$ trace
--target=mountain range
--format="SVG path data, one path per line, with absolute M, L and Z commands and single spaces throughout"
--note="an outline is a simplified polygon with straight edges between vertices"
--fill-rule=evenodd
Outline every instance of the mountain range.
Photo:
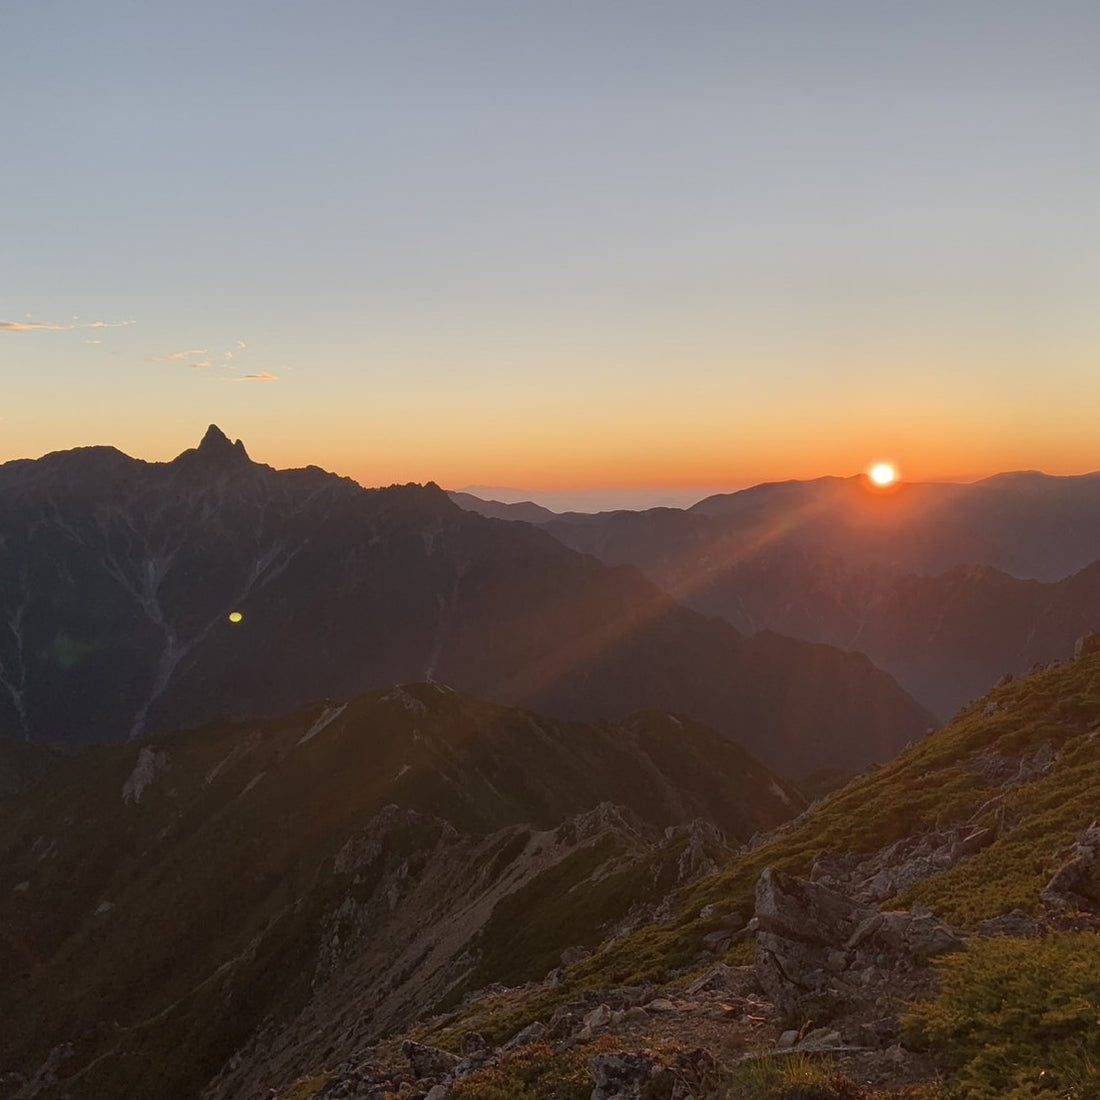
M 495 516 L 535 522 L 570 547 L 613 565 L 632 564 L 687 607 L 724 618 L 746 635 L 765 630 L 865 653 L 943 720 L 986 691 L 1003 673 L 1022 674 L 1036 664 L 1071 655 L 1076 637 L 1100 626 L 1100 474 L 1058 478 L 1030 472 L 1001 475 L 970 485 L 912 483 L 881 491 L 862 478 L 776 483 L 705 499 L 690 509 L 555 515 L 455 494 L 458 503 Z
M 1100 825 L 1100 634 L 1090 632 L 1098 585 L 1096 480 L 1014 475 L 969 487 L 909 486 L 884 494 L 857 480 L 763 486 L 690 509 L 552 517 L 453 500 L 433 484 L 369 490 L 315 468 L 276 472 L 211 426 L 199 446 L 166 463 L 141 463 L 107 447 L 0 465 L 0 1096 L 6 1100 L 394 1100 L 1002 1100 L 1100 1097 Z M 927 704 L 959 711 L 944 728 L 860 648 L 901 674 Z
M 44 743 L 74 744 L 125 740 L 229 717 L 273 716 L 321 699 L 346 700 L 369 689 L 431 679 L 494 701 L 526 706 L 563 718 L 614 718 L 646 706 L 678 712 L 712 725 L 785 774 L 802 775 L 824 767 L 852 771 L 888 758 L 935 722 L 931 715 L 864 657 L 766 632 L 745 637 L 729 624 L 685 608 L 631 567 L 608 567 L 528 525 L 499 522 L 462 510 L 434 485 L 368 489 L 315 468 L 281 471 L 251 461 L 244 448 L 212 426 L 199 446 L 168 463 L 144 463 L 110 448 L 88 448 L 0 465 L 0 735 Z

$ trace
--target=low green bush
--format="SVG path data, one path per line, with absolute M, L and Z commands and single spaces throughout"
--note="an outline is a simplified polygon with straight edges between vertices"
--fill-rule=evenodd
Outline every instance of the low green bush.
M 972 941 L 966 952 L 939 961 L 940 994 L 933 1000 L 913 1007 L 905 1021 L 906 1040 L 931 1050 L 947 1071 L 947 1096 L 964 1100 L 1019 1100 L 1048 1097 L 1063 1100 L 1095 1100 L 1100 1094 L 1100 937 L 1090 932 L 1055 934 L 1042 941 L 1001 938 Z

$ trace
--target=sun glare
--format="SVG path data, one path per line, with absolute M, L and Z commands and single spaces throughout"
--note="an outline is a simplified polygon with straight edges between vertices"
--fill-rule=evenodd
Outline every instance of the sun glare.
M 895 483 L 898 477 L 896 469 L 893 465 L 886 463 L 878 463 L 869 469 L 869 476 L 871 481 L 878 487 L 885 488 Z

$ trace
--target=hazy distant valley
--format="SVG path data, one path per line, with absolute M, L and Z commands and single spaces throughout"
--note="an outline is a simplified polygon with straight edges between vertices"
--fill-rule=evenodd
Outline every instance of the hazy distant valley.
M 415 1099 L 867 1097 L 1100 1096 L 1095 1030 L 1100 984 L 1100 846 L 1094 824 L 1100 762 L 1100 479 L 1014 475 L 968 486 L 909 486 L 877 496 L 857 479 L 764 486 L 681 510 L 554 516 L 459 497 L 462 508 L 434 485 L 369 490 L 315 468 L 276 472 L 212 427 L 199 446 L 162 465 L 96 447 L 0 466 L 0 1012 L 0 1096 Z M 959 1008 L 962 991 L 1011 973 L 1018 984 L 999 996 L 1011 1028 L 988 1006 Z M 1015 1045 L 995 1064 L 982 1053 L 1008 1029 Z M 936 719 L 981 696 L 941 730 Z
M 865 653 L 943 721 L 984 692 L 1004 673 L 1022 674 L 1036 664 L 1071 655 L 1076 638 L 1100 624 L 1100 474 L 1063 478 L 1020 472 L 968 485 L 903 484 L 886 493 L 875 492 L 863 477 L 765 485 L 733 494 L 707 498 L 690 509 L 555 515 L 523 505 L 499 505 L 452 493 L 463 506 L 496 516 L 533 521 L 567 545 L 612 565 L 632 564 L 685 605 L 724 618 L 746 635 L 765 630 Z

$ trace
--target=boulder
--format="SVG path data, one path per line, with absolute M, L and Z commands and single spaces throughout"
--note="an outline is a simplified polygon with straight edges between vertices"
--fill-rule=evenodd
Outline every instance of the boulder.
M 831 984 L 830 959 L 866 921 L 879 915 L 873 910 L 821 885 L 768 868 L 761 875 L 756 887 L 756 968 L 763 988 L 782 1009 L 790 1011 L 805 994 L 819 992 Z
M 408 1060 L 414 1076 L 418 1079 L 444 1077 L 451 1073 L 461 1060 L 458 1056 L 443 1050 L 407 1040 L 402 1044 L 402 1052 Z
M 594 1085 L 590 1100 L 692 1100 L 699 1095 L 707 1095 L 708 1084 L 713 1082 L 715 1067 L 713 1057 L 704 1049 L 676 1052 L 667 1060 L 651 1052 L 630 1053 L 616 1052 L 596 1055 L 588 1061 Z

